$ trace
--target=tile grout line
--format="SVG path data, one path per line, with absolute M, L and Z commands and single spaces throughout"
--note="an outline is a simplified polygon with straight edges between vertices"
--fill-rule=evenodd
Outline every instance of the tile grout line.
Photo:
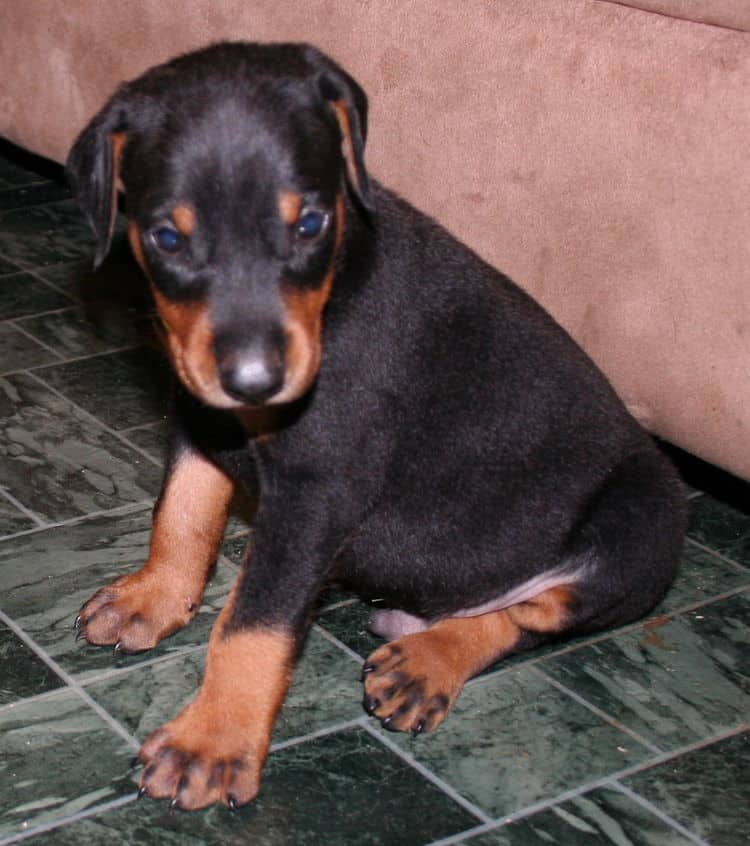
M 546 810 L 602 787 L 611 786 L 623 779 L 628 778 L 685 755 L 722 741 L 750 730 L 750 724 L 741 724 L 740 726 L 711 737 L 684 746 L 632 766 L 563 792 L 549 799 L 539 801 L 509 814 L 503 816 L 496 821 L 498 825 L 504 825 L 517 820 L 526 818 L 541 811 Z
M 208 643 L 191 646 L 187 646 L 168 654 L 145 660 L 130 666 L 105 670 L 77 682 L 83 688 L 87 688 L 100 683 L 114 680 L 142 670 L 168 663 L 175 662 L 198 653 L 207 651 Z
M 37 525 L 37 530 L 47 529 L 50 525 L 47 523 L 33 511 L 28 508 L 9 492 L 5 486 L 0 485 L 0 494 L 19 511 L 33 521 Z M 36 530 L 25 530 L 28 531 L 34 531 Z
M 71 304 L 57 308 L 31 312 L 27 314 L 22 314 L 12 317 L 4 318 L 0 320 L 0 324 L 15 324 L 40 317 L 44 317 L 57 314 L 68 312 L 80 311 L 80 306 L 76 303 L 71 302 Z
M 45 381 L 35 372 L 31 370 L 26 370 L 27 375 L 47 390 L 53 393 L 77 411 L 81 415 L 94 423 L 100 428 L 143 457 L 151 464 L 155 465 L 160 468 L 163 468 L 163 462 L 156 459 L 143 449 L 132 443 L 117 431 L 106 424 L 90 412 L 79 405 L 56 388 Z
M 13 328 L 42 348 L 56 357 L 57 361 L 53 362 L 48 362 L 44 365 L 36 365 L 39 366 L 47 366 L 59 364 L 63 362 L 64 358 L 59 352 L 45 342 L 35 336 L 13 319 L 4 321 L 4 324 Z M 19 368 L 15 370 L 6 371 L 3 375 L 11 375 L 19 372 L 23 372 L 28 368 Z
M 686 543 L 690 543 L 702 551 L 708 553 L 733 566 L 741 572 L 746 574 L 748 571 L 748 567 L 736 561 L 725 554 L 708 546 L 700 541 L 688 536 L 686 539 Z
M 690 753 L 698 751 L 711 745 L 744 733 L 750 730 L 750 724 L 744 722 L 708 738 L 704 738 L 691 744 L 687 744 L 674 750 L 665 752 L 653 758 L 610 775 L 609 780 L 618 780 L 631 777 L 661 764 Z
M 325 639 L 342 651 L 353 660 L 357 662 L 360 666 L 364 663 L 364 659 L 356 652 L 329 632 L 317 622 L 311 626 L 311 629 L 316 631 Z
M 22 706 L 31 705 L 60 697 L 69 692 L 69 690 L 63 683 L 53 690 L 49 690 L 43 693 L 21 698 L 8 702 L 0 706 L 0 716 L 8 712 L 10 712 Z
M 426 846 L 457 846 L 460 844 L 466 843 L 468 839 L 481 835 L 493 832 L 502 827 L 502 824 L 497 822 L 490 822 L 465 830 L 456 834 L 447 836 L 434 841 L 430 841 Z
M 24 271 L 51 289 L 71 300 L 72 306 L 85 307 L 86 301 L 41 275 L 41 271 L 57 268 L 72 268 L 85 262 L 86 258 L 81 258 L 65 262 L 58 262 L 48 265 L 35 265 L 34 267 Z M 88 261 L 89 270 L 85 271 L 89 273 L 93 271 L 93 263 Z
M 145 348 L 144 344 L 137 343 L 113 347 L 101 350 L 97 352 L 67 357 L 62 356 L 60 361 L 54 362 L 49 362 L 21 369 L 13 372 L 23 372 L 42 377 L 38 372 L 50 368 L 56 368 L 62 365 L 67 365 L 98 358 L 130 351 L 136 349 Z M 27 332 L 34 340 L 38 340 L 34 336 Z M 139 425 L 150 425 L 148 423 Z
M 369 717 L 364 716 L 359 719 L 360 726 L 372 737 L 395 754 L 442 793 L 471 814 L 481 822 L 487 824 L 493 820 L 479 807 L 461 795 L 458 791 L 393 741 L 371 726 Z
M 566 685 L 558 681 L 536 666 L 530 668 L 530 671 L 554 687 L 559 691 L 602 719 L 613 727 L 624 733 L 656 755 L 662 754 L 664 750 L 605 711 L 589 701 Z
M 427 846 L 456 846 L 465 842 L 471 837 L 500 830 L 513 823 L 547 811 L 552 811 L 567 802 L 572 801 L 596 790 L 609 788 L 622 793 L 675 830 L 684 835 L 698 846 L 711 846 L 666 813 L 660 810 L 639 794 L 617 781 L 617 776 L 608 776 L 598 780 L 560 794 L 549 800 L 543 800 L 481 826 L 432 842 Z
M 709 843 L 653 804 L 649 800 L 617 781 L 612 781 L 612 788 L 617 790 L 642 807 L 696 844 L 696 846 L 710 846 Z
M 353 719 L 322 728 L 304 735 L 295 736 L 272 744 L 269 750 L 269 754 L 271 754 L 321 738 L 335 733 L 360 727 L 363 719 L 359 717 Z
M 39 178 L 27 182 L 25 181 L 19 184 L 10 184 L 6 187 L 0 186 L 0 194 L 20 192 L 40 186 L 55 185 L 60 185 L 57 179 L 42 176 L 37 170 L 30 170 L 20 165 L 19 166 L 24 172 Z M 38 205 L 44 205 L 51 201 L 48 200 L 44 202 L 29 205 L 27 204 L 14 208 L 3 209 L 3 211 L 15 211 L 22 208 L 32 208 Z
M 65 826 L 91 818 L 120 808 L 133 803 L 137 800 L 137 792 L 127 796 L 76 813 L 64 818 L 47 823 L 1 840 L 0 846 L 8 846 L 12 844 L 19 843 L 31 838 L 57 830 Z
M 128 434 L 141 431 L 155 426 L 162 422 L 164 422 L 161 420 L 134 425 L 135 426 L 126 427 L 120 430 L 123 434 Z M 163 416 L 166 418 L 166 414 Z
M 50 668 L 54 671 L 63 682 L 80 698 L 117 734 L 136 750 L 140 749 L 141 744 L 113 717 L 91 697 L 89 693 L 19 626 L 0 609 L 0 622 L 4 623 L 10 630 Z
M 59 267 L 73 266 L 85 260 L 82 258 L 73 260 L 66 262 L 54 262 L 48 265 L 41 265 L 36 264 L 27 266 L 22 265 L 16 260 L 8 258 L 7 254 L 0 250 L 0 257 L 18 269 L 4 276 L 11 276 L 23 274 L 30 275 L 36 280 L 41 283 L 47 288 L 63 296 L 71 302 L 71 306 L 81 306 L 85 305 L 85 301 L 79 298 L 39 274 L 41 270 L 47 270 Z M 31 314 L 29 315 L 23 315 L 20 317 L 30 317 L 35 315 Z M 46 312 L 39 312 L 40 315 Z
M 127 503 L 112 509 L 97 511 L 77 516 L 66 520 L 45 524 L 35 528 L 0 536 L 0 546 L 6 541 L 37 534 L 53 529 L 74 526 L 82 522 L 108 516 L 114 517 L 131 513 L 136 513 L 153 508 L 154 499 L 132 503 Z

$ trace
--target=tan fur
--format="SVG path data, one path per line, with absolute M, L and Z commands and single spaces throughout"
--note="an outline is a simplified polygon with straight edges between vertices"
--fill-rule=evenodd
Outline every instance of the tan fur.
M 273 399 L 275 403 L 286 402 L 299 397 L 310 387 L 319 370 L 322 352 L 321 341 L 322 315 L 334 282 L 336 256 L 343 237 L 345 213 L 343 195 L 337 196 L 335 222 L 336 229 L 333 255 L 328 269 L 320 285 L 305 291 L 286 289 L 282 294 L 286 312 L 287 352 L 287 374 L 285 384 L 281 394 Z
M 546 590 L 527 602 L 520 603 L 507 609 L 509 616 L 519 628 L 533 632 L 557 632 L 563 630 L 568 619 L 570 606 L 573 594 L 570 588 L 563 585 Z
M 407 635 L 376 650 L 366 662 L 375 668 L 365 675 L 365 693 L 376 705 L 372 712 L 381 720 L 390 718 L 389 727 L 401 730 L 429 731 L 437 727 L 445 718 L 467 680 L 515 649 L 524 631 L 541 632 L 554 632 L 563 628 L 572 596 L 569 587 L 559 586 L 543 592 L 532 600 L 501 610 L 473 617 L 449 618 L 437 622 L 424 631 Z M 414 695 L 416 687 L 420 695 Z
M 196 453 L 189 453 L 180 457 L 173 469 L 154 518 L 149 555 L 146 564 L 137 572 L 123 577 L 98 592 L 81 611 L 83 631 L 88 641 L 97 644 L 120 644 L 124 651 L 138 651 L 153 648 L 161 640 L 188 623 L 198 610 L 210 570 L 216 559 L 234 487 L 233 482 L 211 462 Z
M 184 237 L 188 238 L 193 234 L 196 224 L 196 216 L 195 211 L 191 206 L 185 205 L 178 205 L 173 210 L 171 216 L 176 228 Z
M 361 190 L 356 163 L 352 134 L 351 124 L 347 107 L 345 101 L 341 100 L 336 100 L 331 103 L 338 121 L 342 137 L 342 152 L 345 162 L 349 179 L 351 183 L 357 191 Z
M 165 344 L 178 377 L 187 388 L 205 401 L 218 407 L 233 408 L 239 405 L 225 394 L 220 384 L 216 359 L 213 350 L 213 328 L 206 303 L 173 303 L 161 294 L 152 281 L 151 288 L 158 315 L 165 330 Z M 149 280 L 151 279 L 141 243 L 141 233 L 136 223 L 131 220 L 128 224 L 128 236 L 133 254 Z M 189 225 L 190 219 L 186 212 L 177 216 L 182 218 L 182 225 Z
M 278 201 L 278 208 L 281 219 L 288 225 L 293 225 L 298 219 L 303 203 L 303 197 L 296 193 L 289 191 L 283 191 L 279 194 Z
M 193 810 L 218 802 L 227 804 L 247 802 L 255 796 L 259 787 L 261 770 L 269 747 L 273 725 L 288 687 L 294 646 L 292 638 L 284 632 L 261 628 L 228 633 L 225 628 L 234 610 L 236 587 L 213 629 L 209 645 L 205 675 L 197 697 L 174 720 L 152 734 L 143 745 L 139 757 L 146 766 L 141 782 L 148 795 L 158 798 L 177 798 L 180 807 Z

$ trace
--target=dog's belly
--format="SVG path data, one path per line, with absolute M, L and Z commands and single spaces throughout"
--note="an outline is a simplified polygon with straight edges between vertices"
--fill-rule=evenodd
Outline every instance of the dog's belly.
M 406 635 L 425 630 L 430 624 L 446 617 L 470 617 L 501 610 L 520 603 L 527 602 L 545 591 L 564 585 L 573 586 L 582 580 L 585 574 L 585 566 L 574 569 L 560 567 L 534 577 L 506 592 L 481 604 L 461 609 L 450 614 L 432 618 L 424 617 L 396 608 L 385 608 L 374 611 L 367 625 L 371 631 L 389 641 L 394 640 Z

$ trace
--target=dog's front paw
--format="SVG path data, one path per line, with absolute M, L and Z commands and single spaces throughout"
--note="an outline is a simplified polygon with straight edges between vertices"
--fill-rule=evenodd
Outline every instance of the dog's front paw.
M 139 759 L 145 765 L 140 784 L 140 796 L 170 799 L 173 807 L 185 810 L 196 810 L 215 803 L 222 803 L 233 810 L 253 799 L 258 792 L 265 749 L 255 749 L 252 741 L 240 727 L 227 722 L 215 709 L 202 705 L 199 699 L 189 706 L 174 720 L 151 734 L 140 750 Z
M 368 658 L 363 668 L 364 693 L 363 704 L 366 711 L 378 718 L 385 729 L 395 731 L 411 731 L 414 735 L 433 730 L 444 720 L 462 688 L 465 678 L 460 667 L 455 666 L 441 654 L 440 644 L 431 629 L 424 632 L 408 635 L 379 648 Z
M 164 580 L 152 576 L 143 571 L 120 578 L 108 586 L 100 590 L 85 604 L 75 622 L 75 628 L 79 636 L 96 645 L 114 645 L 117 652 L 138 652 L 153 648 L 164 638 L 185 626 L 196 613 L 199 596 L 185 595 Z

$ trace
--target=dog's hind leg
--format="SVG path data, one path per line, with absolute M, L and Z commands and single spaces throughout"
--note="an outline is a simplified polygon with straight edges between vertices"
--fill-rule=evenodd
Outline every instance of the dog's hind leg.
M 431 731 L 444 720 L 467 680 L 491 664 L 514 651 L 532 645 L 530 634 L 538 632 L 554 632 L 564 628 L 572 595 L 565 587 L 557 587 L 540 594 L 527 602 L 501 610 L 472 617 L 454 617 L 441 620 L 423 631 L 406 635 L 377 649 L 368 659 L 363 668 L 365 692 L 363 703 L 366 710 L 377 717 L 386 728 L 417 733 Z
M 655 450 L 631 456 L 609 476 L 572 532 L 561 557 L 562 567 L 571 574 L 569 583 L 560 579 L 560 564 L 555 568 L 555 586 L 545 588 L 542 581 L 538 593 L 506 607 L 501 596 L 492 611 L 485 602 L 486 612 L 471 616 L 471 609 L 458 616 L 442 619 L 422 631 L 412 632 L 375 650 L 364 666 L 364 707 L 387 728 L 418 733 L 434 729 L 443 721 L 467 680 L 506 655 L 550 639 L 627 623 L 647 613 L 661 598 L 674 576 L 684 535 L 685 509 L 680 483 Z

